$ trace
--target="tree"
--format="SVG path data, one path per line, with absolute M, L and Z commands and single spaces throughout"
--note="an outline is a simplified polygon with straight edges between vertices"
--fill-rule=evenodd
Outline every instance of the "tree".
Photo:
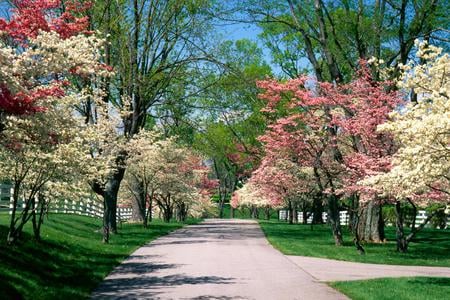
M 260 97 L 268 102 L 264 110 L 274 120 L 264 135 L 260 139 L 265 145 L 265 153 L 270 156 L 281 157 L 294 162 L 301 167 L 312 167 L 315 181 L 319 191 L 327 201 L 328 209 L 328 220 L 331 226 L 336 245 L 342 245 L 342 234 L 339 219 L 338 195 L 337 190 L 340 186 L 338 175 L 341 171 L 342 157 L 337 145 L 337 140 L 333 137 L 336 129 L 332 124 L 332 119 L 329 109 L 330 105 L 329 100 L 334 101 L 325 97 L 317 96 L 315 92 L 304 88 L 308 78 L 304 77 L 281 83 L 274 80 L 261 81 L 258 85 L 266 91 Z
M 318 191 L 327 200 L 328 216 L 337 244 L 341 243 L 338 199 L 346 195 L 355 196 L 367 192 L 355 183 L 364 178 L 365 174 L 388 169 L 390 156 L 394 150 L 392 139 L 388 135 L 377 133 L 376 127 L 388 119 L 388 114 L 400 104 L 401 100 L 395 91 L 388 89 L 390 82 L 377 82 L 373 80 L 366 64 L 361 62 L 357 78 L 348 84 L 335 85 L 330 83 L 314 82 L 309 78 L 303 77 L 282 83 L 274 80 L 261 81 L 258 85 L 266 90 L 260 97 L 268 102 L 264 110 L 274 120 L 260 140 L 265 143 L 265 158 L 283 158 L 303 167 L 312 168 Z
M 70 80 L 89 77 L 97 78 L 110 76 L 109 70 L 101 62 L 101 50 L 103 41 L 86 31 L 86 19 L 71 15 L 85 10 L 85 6 L 78 6 L 76 2 L 68 6 L 66 11 L 59 15 L 60 1 L 14 1 L 15 8 L 10 21 L 0 19 L 0 26 L 3 33 L 0 52 L 1 74 L 0 110 L 2 119 L 2 141 L 0 150 L 2 157 L 1 174 L 4 179 L 12 181 L 15 188 L 8 241 L 14 242 L 20 237 L 24 224 L 32 219 L 35 238 L 40 239 L 40 227 L 50 199 L 60 196 L 64 191 L 68 193 L 82 191 L 81 185 L 75 183 L 75 174 L 82 174 L 88 180 L 97 165 L 93 164 L 89 167 L 84 163 L 88 160 L 90 147 L 96 139 L 96 134 L 79 123 L 74 111 L 76 101 L 90 93 L 81 94 Z M 16 212 L 19 198 L 25 194 L 25 207 L 18 218 Z
M 185 221 L 189 213 L 201 215 L 207 209 L 210 202 L 210 191 L 216 188 L 216 181 L 208 179 L 209 168 L 202 165 L 202 159 L 185 147 L 176 144 L 175 138 L 163 139 L 161 133 L 142 131 L 129 142 L 131 146 L 127 162 L 128 166 L 125 184 L 132 195 L 139 204 L 140 217 L 144 222 L 145 227 L 151 212 L 154 201 L 162 213 L 164 221 L 169 222 L 175 214 L 178 221 Z M 143 190 L 138 190 L 130 185 L 136 182 L 143 186 Z
M 33 225 L 35 239 L 40 240 L 40 229 L 46 213 L 53 200 L 57 200 L 63 197 L 80 197 L 86 194 L 87 182 L 80 180 L 80 177 L 90 178 L 95 171 L 89 157 L 91 138 L 78 119 L 73 117 L 73 105 L 78 100 L 75 95 L 68 95 L 63 97 L 48 97 L 39 103 L 45 108 L 45 112 L 37 112 L 32 115 L 19 117 L 10 116 L 6 118 L 5 130 L 1 133 L 0 156 L 0 173 L 3 179 L 11 182 L 14 188 L 10 225 L 8 235 L 8 243 L 15 243 L 20 237 L 24 226 L 31 218 Z M 19 213 L 18 209 L 21 199 L 23 199 L 24 207 Z
M 241 193 L 239 196 L 240 201 L 239 204 L 243 205 L 247 205 L 251 204 L 258 207 L 271 208 L 277 208 L 281 206 L 287 207 L 289 212 L 289 223 L 292 224 L 297 218 L 297 209 L 303 201 L 311 196 L 315 190 L 315 186 L 313 178 L 312 169 L 303 168 L 294 162 L 284 158 L 266 156 L 259 167 L 254 171 L 250 180 L 245 186 L 249 186 L 251 192 L 250 195 L 256 195 L 248 198 Z M 257 201 L 257 197 L 261 197 L 261 200 Z
M 228 1 L 226 5 L 217 5 L 215 14 L 221 20 L 257 24 L 263 31 L 260 36 L 271 51 L 273 62 L 279 65 L 284 74 L 290 78 L 296 78 L 306 71 L 313 74 L 319 82 L 327 82 L 346 83 L 352 81 L 360 59 L 366 60 L 372 56 L 382 59 L 385 65 L 393 68 L 389 79 L 396 80 L 400 72 L 399 66 L 414 55 L 413 46 L 415 38 L 423 38 L 432 44 L 447 45 L 449 21 L 447 14 L 448 1 L 435 0 L 413 1 L 387 1 L 383 0 L 365 1 L 324 1 L 320 0 L 308 1 L 295 0 L 281 1 L 262 1 L 248 0 L 244 1 Z M 381 220 L 378 205 L 372 202 L 369 209 L 372 220 Z M 379 75 L 374 67 L 374 79 L 379 80 Z
M 307 60 L 308 66 L 319 81 L 333 81 L 346 82 L 350 81 L 359 59 L 367 59 L 373 56 L 384 60 L 388 66 L 398 66 L 405 63 L 411 55 L 415 38 L 425 38 L 429 43 L 437 44 L 446 42 L 448 23 L 446 16 L 447 1 L 429 0 L 412 2 L 405 0 L 395 2 L 382 0 L 366 1 L 324 1 L 320 0 L 308 1 L 297 0 L 279 1 L 263 1 L 249 0 L 245 1 L 233 1 L 222 6 L 215 7 L 217 17 L 226 21 L 238 21 L 256 24 L 263 30 L 261 37 L 271 51 L 274 60 L 288 77 L 295 78 L 301 74 Z
M 69 47 L 74 45 L 70 38 L 86 31 L 88 25 L 86 17 L 79 18 L 74 15 L 85 10 L 86 6 L 78 6 L 76 1 L 67 6 L 63 14 L 56 13 L 62 5 L 59 1 L 37 0 L 16 0 L 11 2 L 15 7 L 12 11 L 11 20 L 0 19 L 0 41 L 2 49 L 0 57 L 2 71 L 0 77 L 0 124 L 5 115 L 22 115 L 35 113 L 44 110 L 36 103 L 46 97 L 61 94 L 63 82 L 62 78 L 57 78 L 56 73 L 66 75 L 72 72 L 83 76 L 83 70 L 76 70 L 79 66 L 83 66 L 81 57 L 76 57 L 75 48 L 65 52 L 67 56 L 65 61 L 61 61 L 62 57 L 54 58 L 50 57 L 50 42 L 57 43 L 59 54 L 64 55 L 61 48 L 62 41 L 56 40 L 56 36 L 63 40 L 67 39 Z M 46 66 L 46 61 L 31 55 L 42 55 L 49 60 L 50 64 Z M 57 35 L 45 35 L 37 36 L 43 32 L 53 32 Z M 33 43 L 38 43 L 39 49 L 34 52 L 32 48 Z M 57 63 L 67 63 L 68 68 Z M 44 37 L 48 37 L 49 41 L 43 41 Z M 47 80 L 35 80 L 39 78 L 47 78 Z M 78 54 L 82 54 L 82 48 Z M 91 58 L 87 55 L 86 59 Z
M 62 40 L 58 34 L 53 32 L 41 32 L 37 37 L 28 39 L 28 47 L 18 54 L 10 53 L 11 64 L 2 65 L 3 71 L 16 70 L 15 75 L 18 83 L 43 79 L 47 76 L 57 76 L 61 81 L 51 81 L 35 87 L 29 93 L 33 94 L 33 105 L 40 108 L 33 112 L 6 116 L 4 126 L 0 151 L 2 156 L 1 171 L 2 177 L 14 183 L 13 207 L 8 240 L 12 243 L 19 238 L 24 224 L 32 217 L 36 236 L 39 240 L 39 228 L 51 196 L 62 192 L 58 186 L 65 186 L 66 192 L 82 190 L 79 184 L 73 184 L 69 189 L 66 185 L 75 182 L 75 174 L 83 174 L 87 179 L 92 175 L 93 169 L 85 164 L 89 159 L 90 145 L 95 139 L 95 134 L 82 125 L 75 115 L 75 105 L 81 96 L 64 78 L 75 75 L 68 70 L 78 67 L 76 76 L 91 76 L 96 73 L 101 74 L 102 67 L 99 61 L 99 53 L 94 50 L 100 48 L 101 41 L 94 36 L 79 35 Z M 19 218 L 16 218 L 16 211 L 19 199 L 25 193 L 25 207 Z M 78 46 L 72 53 L 69 49 L 75 49 L 74 45 Z
M 393 155 L 392 168 L 387 172 L 380 172 L 366 179 L 362 182 L 375 188 L 380 194 L 391 198 L 395 203 L 397 218 L 397 251 L 406 252 L 409 243 L 435 214 L 430 214 L 426 220 L 416 228 L 414 222 L 411 231 L 407 236 L 404 232 L 401 205 L 402 201 L 411 204 L 416 212 L 418 206 L 433 202 L 449 204 L 450 182 L 448 176 L 450 169 L 449 150 L 449 140 L 450 124 L 448 116 L 449 112 L 449 104 L 450 84 L 449 75 L 450 59 L 448 53 L 442 54 L 442 49 L 429 45 L 425 42 L 418 43 L 418 55 L 423 63 L 415 64 L 413 60 L 403 67 L 403 76 L 399 83 L 400 87 L 407 90 L 412 89 L 418 95 L 416 103 L 410 103 L 401 111 L 393 112 L 389 121 L 379 126 L 379 131 L 385 133 L 393 135 L 399 146 L 398 151 Z
M 345 171 L 340 175 L 343 183 L 342 192 L 351 200 L 349 209 L 351 218 L 350 222 L 352 229 L 356 234 L 356 238 L 367 241 L 380 242 L 384 240 L 384 227 L 381 216 L 381 210 L 382 198 L 359 206 L 359 199 L 374 196 L 356 183 L 369 174 L 389 170 L 391 156 L 395 152 L 396 147 L 391 135 L 378 132 L 376 127 L 388 120 L 389 113 L 404 103 L 399 94 L 391 89 L 392 83 L 388 81 L 375 81 L 366 62 L 360 61 L 360 68 L 357 72 L 357 78 L 348 84 L 340 85 L 336 87 L 322 87 L 324 95 L 329 99 L 336 99 L 333 105 L 337 108 L 332 110 L 333 124 L 340 131 L 338 135 L 338 144 L 343 155 L 342 163 L 345 167 Z
M 193 85 L 194 80 L 185 75 L 191 71 L 201 69 L 211 59 L 206 51 L 207 45 L 203 43 L 205 39 L 203 28 L 207 27 L 207 21 L 201 12 L 207 1 L 171 1 L 138 0 L 130 2 L 122 1 L 96 1 L 91 12 L 92 27 L 107 34 L 109 43 L 105 48 L 105 63 L 114 68 L 116 76 L 105 82 L 107 89 L 103 99 L 106 106 L 112 106 L 119 111 L 128 112 L 120 115 L 122 127 L 120 131 L 124 151 L 117 152 L 116 163 L 116 170 L 110 174 L 107 181 L 93 184 L 93 190 L 104 198 L 105 206 L 105 229 L 114 233 L 117 229 L 116 219 L 117 195 L 124 175 L 129 141 L 146 126 L 157 111 L 156 107 L 169 102 L 182 102 L 198 93 L 203 88 Z M 95 110 L 89 101 L 84 104 L 83 113 L 88 121 L 94 118 Z M 172 112 L 164 111 L 164 116 Z M 134 185 L 142 190 L 142 186 Z M 169 114 L 168 119 L 173 118 Z
M 255 42 L 245 39 L 234 41 L 226 41 L 219 45 L 220 53 L 216 57 L 224 67 L 223 73 L 214 73 L 210 75 L 209 79 L 212 84 L 200 100 L 205 113 L 200 120 L 205 125 L 204 129 L 200 128 L 195 135 L 193 146 L 212 160 L 214 173 L 220 183 L 218 193 L 219 218 L 223 218 L 223 211 L 225 202 L 234 191 L 238 181 L 248 177 L 257 164 L 260 145 L 256 138 L 262 133 L 265 127 L 265 123 L 260 112 L 263 104 L 257 97 L 259 91 L 256 85 L 256 81 L 264 78 L 271 73 L 270 67 L 264 62 L 262 51 Z

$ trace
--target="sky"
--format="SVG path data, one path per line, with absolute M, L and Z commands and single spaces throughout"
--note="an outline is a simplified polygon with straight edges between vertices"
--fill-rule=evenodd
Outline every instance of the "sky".
M 281 68 L 277 65 L 273 64 L 270 52 L 268 48 L 258 39 L 258 35 L 262 32 L 258 26 L 251 24 L 236 23 L 232 24 L 220 25 L 222 31 L 225 39 L 232 40 L 249 39 L 258 43 L 259 47 L 261 48 L 263 52 L 264 58 L 268 64 L 272 67 L 273 72 L 277 75 L 281 74 Z

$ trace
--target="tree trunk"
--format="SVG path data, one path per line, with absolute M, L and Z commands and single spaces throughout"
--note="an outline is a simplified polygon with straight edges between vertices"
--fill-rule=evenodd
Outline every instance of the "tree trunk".
M 40 241 L 41 239 L 40 233 L 41 231 L 41 226 L 43 222 L 43 216 L 46 210 L 45 199 L 43 195 L 42 194 L 38 194 L 38 203 L 36 204 L 34 200 L 33 204 L 32 219 L 33 231 L 35 240 Z
M 133 179 L 131 185 L 133 196 L 131 200 L 132 208 L 132 212 L 131 221 L 136 222 L 143 222 L 146 218 L 146 198 L 144 184 L 142 181 L 137 180 Z
M 397 247 L 397 251 L 403 253 L 407 252 L 407 248 L 408 246 L 405 234 L 404 233 L 403 220 L 403 216 L 401 206 L 401 204 L 398 200 L 395 205 L 396 221 L 396 233 Z
M 158 203 L 160 210 L 162 213 L 163 221 L 166 222 L 170 222 L 171 218 L 172 220 L 173 212 L 173 207 L 171 204 L 170 193 L 165 199 L 162 195 L 162 201 Z
M 230 204 L 230 218 L 234 218 L 234 209 Z
M 308 213 L 305 208 L 304 210 L 303 208 L 302 215 L 302 224 L 306 225 L 309 217 Z
M 323 218 L 323 213 L 324 209 L 323 205 L 322 196 L 320 195 L 314 196 L 313 203 L 312 213 L 313 212 L 312 224 L 322 224 L 324 223 Z
M 251 218 L 256 219 L 260 218 L 259 217 L 259 211 L 257 206 L 253 205 L 250 210 L 251 212 Z
M 178 222 L 185 222 L 187 218 L 187 208 L 186 204 L 182 202 L 178 205 L 177 206 L 176 218 Z
M 357 228 L 359 239 L 366 242 L 374 242 L 378 243 L 383 242 L 385 238 L 384 231 L 384 227 L 382 215 L 382 206 L 378 204 L 371 200 L 367 205 L 359 207 L 359 218 Z
M 287 212 L 289 216 L 288 215 L 289 220 L 289 224 L 293 224 L 294 222 L 294 209 L 291 201 L 289 199 L 288 204 L 288 210 Z
M 267 207 L 265 208 L 266 220 L 270 220 L 270 207 Z
M 7 243 L 11 245 L 17 242 L 21 237 L 24 225 L 27 223 L 32 216 L 30 213 L 30 208 L 32 207 L 34 199 L 34 193 L 31 193 L 25 203 L 25 207 L 22 209 L 21 216 L 17 219 L 11 217 L 11 221 L 10 226 L 8 233 L 7 239 Z M 17 199 L 14 200 L 15 206 L 13 209 L 13 215 L 15 216 L 16 211 L 19 197 L 19 193 L 18 192 L 13 196 Z
M 224 205 L 226 194 L 224 196 L 221 192 L 219 195 L 219 208 L 218 206 L 219 210 L 219 218 L 222 219 L 224 215 Z
M 20 185 L 16 183 L 14 187 L 13 194 L 12 210 L 11 212 L 9 229 L 7 238 L 7 242 L 8 244 L 12 244 L 16 242 L 16 238 L 14 234 L 15 230 L 15 226 L 16 222 L 15 218 L 16 218 L 17 207 L 19 198 L 19 191 Z
M 353 194 L 350 198 L 350 203 L 348 209 L 348 227 L 350 232 L 354 233 L 355 236 L 358 235 L 357 231 L 359 220 L 359 211 L 357 211 L 359 203 L 357 194 Z M 359 235 L 358 238 L 359 240 Z
M 109 242 L 109 237 L 111 233 L 117 233 L 117 197 L 120 186 L 121 181 L 123 178 L 124 173 L 124 169 L 121 168 L 109 178 L 107 180 L 104 189 L 104 204 L 103 227 L 103 234 L 104 232 L 103 240 L 104 244 Z
M 298 223 L 298 220 L 297 205 L 295 201 L 292 206 L 293 221 L 294 223 Z
M 163 221 L 166 222 L 170 222 L 170 221 L 172 218 L 173 213 L 171 207 L 165 207 L 163 211 Z
M 340 217 L 339 212 L 338 199 L 336 195 L 330 195 L 327 197 L 328 203 L 328 221 L 331 227 L 336 246 L 342 246 L 343 242 L 342 233 L 340 223 Z
M 35 207 L 40 205 L 38 203 L 37 206 L 34 200 L 32 203 L 32 221 L 33 231 L 34 237 L 36 241 L 40 241 L 40 233 L 38 229 L 38 222 L 36 214 L 37 207 Z
M 144 226 L 146 229 L 148 225 L 148 223 L 152 222 L 152 218 L 153 200 L 153 191 L 150 195 L 146 195 L 146 199 L 148 199 L 148 206 L 146 202 L 144 213 L 145 211 Z

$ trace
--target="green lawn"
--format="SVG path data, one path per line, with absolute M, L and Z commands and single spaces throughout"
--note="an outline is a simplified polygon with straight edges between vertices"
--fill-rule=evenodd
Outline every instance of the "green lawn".
M 450 278 L 415 277 L 408 277 L 404 278 L 389 278 L 366 280 L 359 281 L 337 282 L 331 283 L 330 285 L 355 300 L 382 300 L 386 299 L 405 300 L 422 300 L 449 299 L 450 293 Z
M 90 293 L 107 274 L 120 262 L 138 247 L 149 241 L 176 229 L 180 228 L 183 224 L 173 223 L 163 223 L 159 221 L 152 222 L 147 230 L 138 224 L 124 224 L 119 230 L 119 234 L 111 236 L 110 245 L 103 244 L 101 234 L 101 220 L 86 217 L 71 215 L 50 215 L 43 226 L 42 231 L 42 243 L 36 243 L 31 240 L 31 227 L 26 227 L 24 242 L 12 247 L 5 245 L 7 229 L 5 225 L 9 217 L 3 213 L 0 217 L 0 299 L 77 299 L 89 297 Z
M 424 229 L 410 245 L 408 253 L 402 254 L 395 251 L 395 233 L 394 228 L 386 228 L 386 233 L 388 242 L 384 244 L 365 244 L 366 255 L 359 255 L 352 242 L 352 238 L 348 232 L 344 228 L 344 246 L 340 247 L 336 247 L 333 240 L 330 229 L 327 225 L 316 225 L 312 231 L 311 226 L 298 224 L 290 225 L 284 222 L 272 221 L 262 221 L 261 219 L 260 224 L 264 232 L 271 244 L 285 254 L 290 255 L 299 255 L 328 258 L 349 261 L 385 264 L 438 266 L 450 267 L 450 230 Z

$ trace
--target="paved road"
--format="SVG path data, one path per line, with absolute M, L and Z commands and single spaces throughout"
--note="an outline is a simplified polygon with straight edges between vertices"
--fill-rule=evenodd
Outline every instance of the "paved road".
M 94 299 L 219 299 L 223 300 L 240 299 L 277 299 L 311 299 L 318 300 L 347 299 L 346 297 L 316 279 L 269 245 L 257 223 L 253 221 L 237 220 L 222 220 L 210 219 L 199 225 L 188 226 L 138 249 L 130 258 L 113 271 L 92 295 Z
M 430 277 L 450 277 L 450 268 L 444 267 L 409 266 L 390 265 L 374 264 L 358 263 L 318 258 L 298 256 L 286 256 L 294 263 L 320 281 L 337 281 L 360 280 L 375 278 L 388 277 L 423 276 Z

